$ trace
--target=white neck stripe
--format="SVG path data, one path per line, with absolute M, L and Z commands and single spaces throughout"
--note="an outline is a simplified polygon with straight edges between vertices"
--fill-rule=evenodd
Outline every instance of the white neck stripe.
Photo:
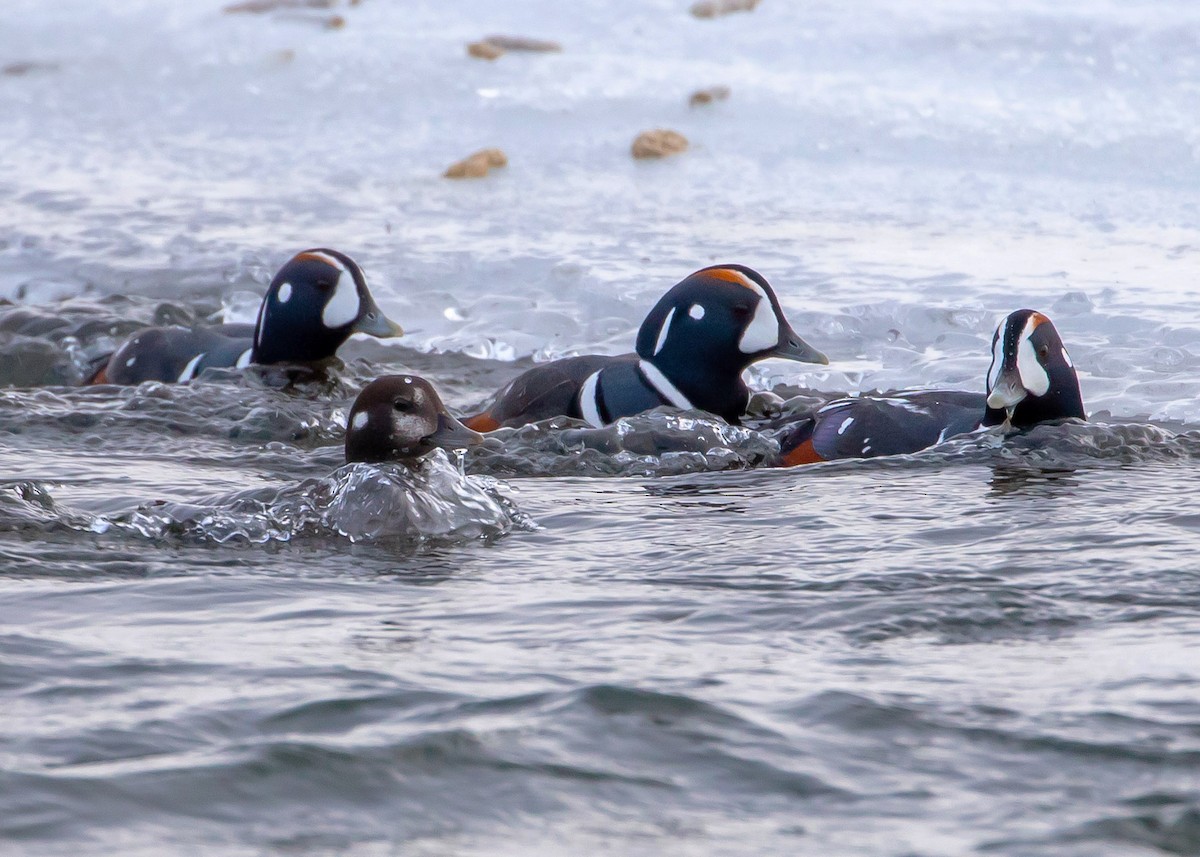
M 638 364 L 639 370 L 650 385 L 667 401 L 675 407 L 687 410 L 696 408 L 685 395 L 674 386 L 659 369 L 645 360 L 640 360 Z
M 599 371 L 588 376 L 581 389 L 579 396 L 580 411 L 585 421 L 595 428 L 602 428 L 605 424 L 600 414 L 597 400 Z
M 201 360 L 205 355 L 205 351 L 193 357 L 185 366 L 177 379 L 177 383 L 183 383 L 192 379 L 195 374 L 197 366 Z

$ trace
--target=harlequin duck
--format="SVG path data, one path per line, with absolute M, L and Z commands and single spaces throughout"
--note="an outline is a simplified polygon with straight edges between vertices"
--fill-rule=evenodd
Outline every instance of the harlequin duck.
M 758 272 L 741 265 L 717 265 L 697 271 L 674 286 L 649 313 L 638 331 L 635 354 L 612 357 L 591 355 L 559 360 L 529 369 L 500 391 L 485 411 L 463 421 L 469 427 L 481 431 L 529 423 L 561 415 L 580 418 L 597 427 L 663 405 L 710 412 L 736 424 L 746 409 L 750 393 L 740 375 L 752 362 L 773 357 L 827 365 L 829 359 L 801 339 L 789 325 L 770 285 Z
M 1071 418 L 1086 419 L 1076 372 L 1054 325 L 1044 314 L 1023 308 L 1010 314 L 1000 323 L 993 337 L 992 360 L 987 376 L 987 392 L 929 391 L 836 400 L 812 415 L 787 425 L 777 436 L 781 446 L 782 464 L 788 466 L 844 458 L 862 458 L 915 452 L 955 436 L 984 427 L 1006 425 L 1023 430 L 1042 422 Z
M 334 250 L 319 248 L 300 252 L 278 271 L 262 301 L 256 325 L 228 324 L 205 328 L 162 327 L 142 330 L 121 345 L 89 383 L 136 384 L 148 380 L 185 383 L 207 368 L 279 363 L 317 364 L 330 358 L 354 332 L 385 338 L 402 335 L 402 329 L 383 314 L 372 297 L 361 269 L 349 256 Z
M 360 462 L 404 461 L 410 463 L 435 449 L 459 449 L 483 443 L 482 435 L 464 426 L 447 411 L 435 389 L 429 382 L 419 376 L 382 376 L 367 385 L 356 398 L 349 415 L 345 441 L 347 463 Z

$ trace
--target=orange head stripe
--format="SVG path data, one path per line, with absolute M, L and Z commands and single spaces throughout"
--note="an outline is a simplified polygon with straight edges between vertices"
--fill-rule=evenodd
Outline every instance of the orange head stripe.
M 728 282 L 748 288 L 752 290 L 757 290 L 757 286 L 751 282 L 747 276 L 739 271 L 728 268 L 715 268 L 703 272 L 707 275 Z
M 781 460 L 781 466 L 789 467 L 806 464 L 817 463 L 825 460 L 816 452 L 811 438 L 802 443 L 792 450 L 784 455 Z
M 324 264 L 331 265 L 339 270 L 344 270 L 339 260 L 324 253 L 308 252 L 302 252 L 295 257 L 295 261 L 316 261 Z
M 1049 323 L 1049 319 L 1045 316 L 1035 311 L 1031 314 L 1030 319 L 1032 326 L 1031 330 L 1033 330 L 1045 323 Z
M 491 432 L 501 427 L 501 424 L 497 421 L 487 412 L 483 413 L 459 420 L 462 424 L 475 431 L 482 432 Z

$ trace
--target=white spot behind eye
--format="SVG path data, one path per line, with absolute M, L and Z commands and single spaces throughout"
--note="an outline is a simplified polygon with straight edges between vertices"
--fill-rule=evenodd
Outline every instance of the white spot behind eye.
M 352 273 L 348 270 L 342 270 L 333 293 L 329 298 L 322 313 L 322 322 L 326 328 L 336 328 L 345 326 L 353 322 L 358 316 L 360 308 L 360 301 L 357 287 Z
M 412 384 L 412 378 L 410 377 L 405 377 L 403 381 L 407 384 Z
M 287 303 L 290 299 L 292 295 L 292 285 L 288 282 L 284 282 L 277 291 L 278 302 L 282 304 Z
M 700 320 L 704 318 L 705 314 L 705 308 L 701 305 L 697 304 L 693 304 L 689 310 L 690 317 L 696 320 Z
M 742 353 L 751 354 L 775 348 L 778 344 L 779 322 L 769 301 L 765 298 L 760 300 L 756 308 L 752 319 L 746 328 L 739 342 L 739 349 Z
M 1067 351 L 1064 346 L 1061 351 L 1064 360 L 1067 366 L 1073 368 L 1073 363 Z
M 361 411 L 355 415 L 352 422 L 352 428 L 356 430 L 360 430 L 364 428 L 369 419 L 367 412 Z
M 136 356 L 126 361 L 125 364 L 126 367 L 132 367 L 136 362 Z
M 663 321 L 656 343 L 653 354 L 656 355 L 664 348 L 667 338 L 670 326 L 674 315 L 675 309 L 673 306 Z

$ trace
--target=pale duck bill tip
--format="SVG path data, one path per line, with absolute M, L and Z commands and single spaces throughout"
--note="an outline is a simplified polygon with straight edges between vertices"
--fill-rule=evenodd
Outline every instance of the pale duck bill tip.
M 829 365 L 829 360 L 827 356 L 807 343 L 793 331 L 785 327 L 781 332 L 779 344 L 769 355 L 780 358 L 821 365 Z
M 437 429 L 430 435 L 425 438 L 426 442 L 436 447 L 449 450 L 462 449 L 482 444 L 485 440 L 484 436 L 463 424 L 453 417 L 445 413 L 439 413 Z
M 354 328 L 355 332 L 363 333 L 378 338 L 390 338 L 404 336 L 404 329 L 397 323 L 388 318 L 378 307 L 372 306 L 360 318 Z
M 1027 392 L 1020 382 L 1007 373 L 1000 378 L 989 392 L 986 401 L 987 407 L 995 409 L 1012 409 L 1027 397 Z

